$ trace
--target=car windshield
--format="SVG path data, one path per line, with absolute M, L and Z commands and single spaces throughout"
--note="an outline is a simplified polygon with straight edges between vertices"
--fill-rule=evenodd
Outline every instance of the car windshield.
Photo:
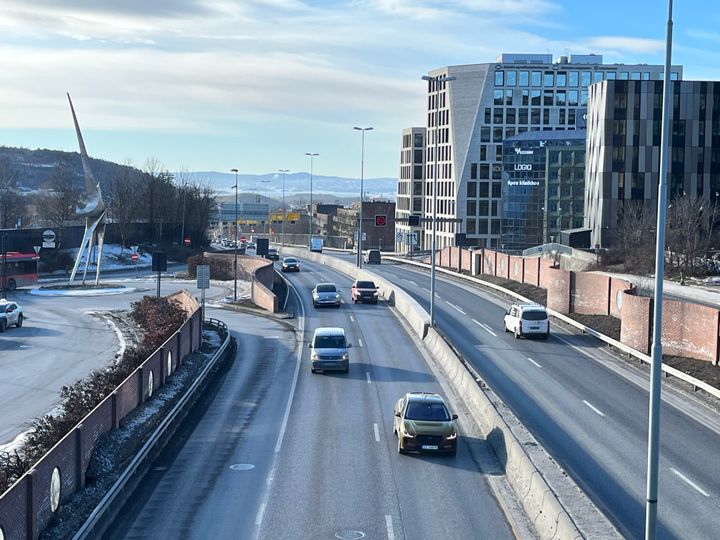
M 297 263 L 297 260 L 293 258 L 285 258 L 284 261 L 286 263 L 293 263 L 291 264 Z
M 323 284 L 321 285 L 317 285 L 316 289 L 318 293 L 329 293 L 336 292 L 337 290 L 334 284 Z
M 547 314 L 545 311 L 537 310 L 533 310 L 531 311 L 524 311 L 521 317 L 525 320 L 547 320 Z
M 374 289 L 376 288 L 374 282 L 370 281 L 358 281 L 357 284 L 357 288 L 368 289 Z
M 450 416 L 444 404 L 439 402 L 410 402 L 408 405 L 405 418 L 409 420 L 428 421 L 446 421 L 450 420 Z
M 339 336 L 317 336 L 315 339 L 315 348 L 345 348 L 345 340 L 344 336 L 337 335 Z

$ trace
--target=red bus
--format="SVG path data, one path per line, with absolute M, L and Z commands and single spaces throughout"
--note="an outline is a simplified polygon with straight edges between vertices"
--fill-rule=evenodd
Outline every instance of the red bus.
M 4 290 L 14 290 L 18 287 L 31 286 L 35 286 L 38 281 L 38 264 L 39 256 L 34 253 L 8 252 L 4 254 L 0 253 L 0 287 Z

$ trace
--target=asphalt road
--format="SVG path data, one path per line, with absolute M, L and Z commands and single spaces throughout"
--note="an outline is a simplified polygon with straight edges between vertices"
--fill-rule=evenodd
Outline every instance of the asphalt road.
M 468 434 L 461 416 L 461 438 L 457 457 L 398 455 L 392 428 L 394 402 L 407 390 L 441 391 L 416 344 L 386 305 L 351 305 L 349 279 L 325 267 L 306 262 L 301 272 L 288 276 L 302 303 L 292 299 L 287 309 L 297 315 L 298 334 L 265 319 L 253 319 L 243 314 L 209 313 L 227 322 L 239 342 L 238 356 L 212 396 L 174 444 L 155 464 L 155 472 L 146 478 L 108 537 L 114 538 L 180 537 L 185 538 L 384 538 L 393 539 L 478 538 L 513 538 L 513 532 L 491 488 L 500 469 L 490 460 L 486 442 Z M 306 343 L 317 326 L 344 326 L 352 344 L 350 374 L 311 374 Z M 309 290 L 319 281 L 333 281 L 342 289 L 343 307 L 313 310 Z M 237 464 L 247 464 L 244 471 L 232 469 Z
M 33 420 L 48 413 L 59 404 L 61 387 L 70 384 L 112 361 L 121 346 L 114 329 L 102 319 L 89 313 L 95 311 L 126 309 L 145 295 L 157 293 L 154 278 L 121 280 L 121 275 L 113 275 L 107 283 L 119 283 L 129 289 L 134 288 L 135 292 L 106 296 L 71 296 L 51 297 L 30 295 L 27 289 L 17 289 L 9 297 L 23 306 L 25 318 L 22 328 L 11 327 L 0 336 L 0 423 L 0 445 L 9 443 L 28 428 Z M 193 281 L 168 279 L 162 280 L 161 293 L 167 295 L 185 288 L 195 294 L 199 294 Z M 207 298 L 223 297 L 228 290 L 214 286 L 207 294 Z
M 644 530 L 648 402 L 648 378 L 643 372 L 613 357 L 593 338 L 566 332 L 553 325 L 553 334 L 548 341 L 518 339 L 503 331 L 503 315 L 509 303 L 438 273 L 435 310 L 437 326 L 474 366 L 490 386 L 605 513 L 627 538 L 643 538 Z M 718 474 L 717 453 L 720 448 L 720 419 L 716 413 L 698 401 L 665 385 L 661 422 L 661 436 L 658 538 L 714 538 L 720 528 L 720 478 Z M 407 291 L 429 311 L 429 273 L 406 265 L 383 264 L 368 267 Z

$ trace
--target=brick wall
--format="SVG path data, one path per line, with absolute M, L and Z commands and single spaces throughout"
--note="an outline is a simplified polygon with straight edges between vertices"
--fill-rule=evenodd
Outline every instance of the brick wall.
M 528 257 L 524 259 L 524 269 L 523 282 L 531 284 L 537 286 L 539 285 L 540 265 L 540 259 L 537 257 Z
M 557 269 L 547 269 L 545 272 L 545 280 L 547 292 L 547 307 L 560 313 L 566 314 L 570 312 L 571 271 Z
M 623 279 L 615 278 L 611 278 L 610 293 L 609 314 L 617 318 L 621 318 L 621 311 L 622 295 L 623 291 L 627 291 L 633 289 L 633 287 L 631 283 Z
M 85 418 L 82 423 L 81 436 L 81 469 L 83 477 L 87 469 L 95 442 L 101 435 L 113 428 L 113 417 L 112 400 L 103 400 L 96 408 L 93 414 Z
M 538 286 L 544 288 L 548 288 L 547 284 L 549 279 L 551 279 L 551 273 L 553 270 L 553 263 L 552 259 L 538 258 L 539 270 Z
M 651 298 L 636 296 L 628 292 L 621 292 L 619 296 L 621 312 L 621 342 L 645 354 L 649 354 L 650 342 L 650 334 L 652 303 Z
M 662 318 L 662 342 L 664 354 L 685 356 L 713 362 L 717 362 L 718 356 L 718 325 L 719 319 L 718 310 L 707 306 L 671 300 L 664 300 Z
M 497 276 L 505 279 L 509 279 L 510 271 L 510 263 L 509 265 L 510 257 L 508 254 L 498 253 L 496 263 L 496 274 Z
M 27 530 L 28 523 L 26 510 L 29 490 L 31 487 L 31 479 L 29 475 L 24 476 L 0 497 L 0 516 L 2 516 L 1 525 L 3 529 L 6 539 L 24 539 L 28 537 Z
M 496 264 L 497 254 L 495 251 L 484 249 L 483 252 L 483 257 L 484 259 L 483 264 L 482 273 L 488 275 L 496 275 Z
M 524 268 L 525 258 L 518 256 L 509 256 L 509 279 L 522 283 L 524 276 Z
M 472 251 L 465 249 L 461 249 L 461 269 L 467 272 L 471 272 L 472 268 Z
M 570 312 L 573 313 L 593 315 L 609 315 L 610 291 L 610 276 L 599 274 L 584 272 L 572 272 L 571 294 L 570 301 Z
M 117 413 L 118 421 L 122 420 L 127 414 L 138 406 L 140 402 L 139 390 L 140 384 L 140 374 L 138 370 L 136 370 L 116 389 L 117 401 Z

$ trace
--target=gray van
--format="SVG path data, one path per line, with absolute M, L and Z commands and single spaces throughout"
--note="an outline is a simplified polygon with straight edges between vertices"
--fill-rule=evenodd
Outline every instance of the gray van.
M 337 327 L 320 327 L 315 330 L 312 341 L 308 346 L 312 350 L 311 355 L 311 373 L 330 371 L 340 371 L 346 373 L 349 371 L 349 349 L 353 345 L 347 342 L 344 329 Z
M 367 264 L 381 264 L 381 253 L 379 249 L 371 249 L 366 252 L 364 259 Z

